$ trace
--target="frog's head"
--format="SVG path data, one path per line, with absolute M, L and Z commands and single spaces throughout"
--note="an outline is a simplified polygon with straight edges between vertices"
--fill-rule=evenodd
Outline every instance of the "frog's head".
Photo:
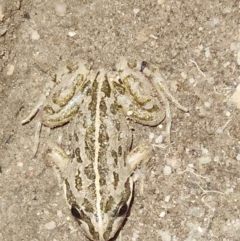
M 126 179 L 125 183 L 118 181 L 118 186 L 114 191 L 113 185 L 108 186 L 99 191 L 100 195 L 92 196 L 91 188 L 90 186 L 87 194 L 85 191 L 85 198 L 81 200 L 77 198 L 70 204 L 71 212 L 88 238 L 93 241 L 106 241 L 110 240 L 117 235 L 118 231 L 122 226 L 127 215 L 131 204 L 133 189 L 133 177 L 131 176 Z M 82 191 L 80 195 L 83 195 Z

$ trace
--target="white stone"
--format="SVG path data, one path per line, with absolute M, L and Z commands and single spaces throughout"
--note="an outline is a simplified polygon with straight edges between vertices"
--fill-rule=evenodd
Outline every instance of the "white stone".
M 71 38 L 72 37 L 76 35 L 76 32 L 70 31 L 69 30 L 68 34 Z
M 159 5 L 163 5 L 165 2 L 165 0 L 159 0 L 157 1 Z
M 236 89 L 232 96 L 230 97 L 230 101 L 236 105 L 236 107 L 240 109 L 240 86 L 239 84 L 236 88 Z
M 153 139 L 155 135 L 155 134 L 151 132 L 149 135 L 149 139 L 152 140 L 153 140 Z
M 195 79 L 194 78 L 190 78 L 189 81 L 190 84 L 194 84 L 195 83 Z
M 232 116 L 231 115 L 231 112 L 227 111 L 226 111 L 225 115 L 228 117 Z
M 10 64 L 9 63 L 6 67 L 7 73 L 6 71 L 7 76 L 9 76 L 13 75 L 14 69 L 15 69 L 14 65 Z
M 171 241 L 171 236 L 168 231 L 159 230 L 158 233 L 161 238 L 162 241 Z
M 59 1 L 56 1 L 54 5 L 55 11 L 57 15 L 62 17 L 66 15 L 67 4 Z
M 198 227 L 198 230 L 201 234 L 203 231 L 204 230 L 200 227 Z
M 213 161 L 217 163 L 220 162 L 220 157 L 219 156 L 215 156 L 213 160 Z
M 44 228 L 48 230 L 52 230 L 56 227 L 56 223 L 54 221 L 50 221 L 52 222 L 46 223 L 44 227 L 46 227 Z
M 169 202 L 169 201 L 171 197 L 170 195 L 167 195 L 164 200 L 165 202 Z
M 238 162 L 239 160 L 240 162 L 240 153 L 238 153 L 236 158 Z
M 206 108 L 210 108 L 211 107 L 211 103 L 207 101 L 206 102 L 205 100 L 204 105 Z
M 163 137 L 164 136 L 160 135 L 155 139 L 155 143 L 160 144 L 163 142 Z
M 131 116 L 133 113 L 133 111 L 128 111 L 127 114 L 129 116 Z
M 199 163 L 202 164 L 206 164 L 211 162 L 212 160 L 210 156 L 203 156 L 199 158 L 198 159 Z
M 208 58 L 211 56 L 210 49 L 211 48 L 207 47 L 205 49 L 205 57 Z
M 1 4 L 0 7 L 0 21 L 2 22 L 4 17 L 3 10 L 3 8 Z
M 134 7 L 133 12 L 135 15 L 139 13 L 140 9 L 139 8 L 135 8 Z
M 34 40 L 39 40 L 40 39 L 40 35 L 39 34 L 36 30 L 31 30 L 31 39 Z
M 237 54 L 237 64 L 240 65 L 240 49 Z
M 63 214 L 61 210 L 59 210 L 57 211 L 57 215 L 60 219 L 63 215 Z
M 184 71 L 183 73 L 182 71 L 181 76 L 184 80 L 187 79 L 187 75 Z
M 165 211 L 162 211 L 159 215 L 160 219 L 161 218 L 165 217 L 166 214 Z
M 211 19 L 209 23 L 210 26 L 213 27 L 218 24 L 219 24 L 220 21 L 218 17 L 215 17 Z
M 163 170 L 164 175 L 170 175 L 172 171 L 172 168 L 171 167 L 166 165 Z
M 17 162 L 17 166 L 19 167 L 23 167 L 23 163 L 21 162 Z

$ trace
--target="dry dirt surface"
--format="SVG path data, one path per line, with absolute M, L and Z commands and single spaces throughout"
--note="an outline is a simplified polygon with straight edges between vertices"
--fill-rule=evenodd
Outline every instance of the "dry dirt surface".
M 170 151 L 166 144 L 165 132 L 166 120 L 159 127 L 143 127 L 134 123 L 135 144 L 144 141 L 151 142 L 154 146 L 154 155 L 144 173 L 144 193 L 140 194 L 140 182 L 136 183 L 134 200 L 129 217 L 121 232 L 121 241 L 146 241 L 150 240 L 175 241 L 209 240 L 236 241 L 240 240 L 240 137 L 239 93 L 235 92 L 240 81 L 240 1 L 202 0 L 177 1 L 173 0 L 112 0 L 58 0 L 54 1 L 40 0 L 0 0 L 0 148 L 0 241 L 51 241 L 56 240 L 87 241 L 75 220 L 71 216 L 51 167 L 47 166 L 44 157 L 44 143 L 48 137 L 47 129 L 43 127 L 38 154 L 33 158 L 34 137 L 36 130 L 36 119 L 25 125 L 21 125 L 21 120 L 27 116 L 38 100 L 49 77 L 63 63 L 75 58 L 87 60 L 96 69 L 101 68 L 112 69 L 120 57 L 144 60 L 155 64 L 159 67 L 169 89 L 176 99 L 190 110 L 186 114 L 170 103 L 172 122 Z M 66 127 L 50 130 L 57 137 Z

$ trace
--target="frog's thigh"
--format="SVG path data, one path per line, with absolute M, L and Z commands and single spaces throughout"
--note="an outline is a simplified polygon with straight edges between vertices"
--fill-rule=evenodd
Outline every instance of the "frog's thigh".
M 152 92 L 152 86 L 146 82 L 148 80 L 141 74 L 136 74 L 132 73 L 134 74 L 124 77 L 125 93 L 117 96 L 118 103 L 122 106 L 124 114 L 133 120 L 139 123 L 146 125 L 154 126 L 162 122 L 165 117 L 165 111 L 158 99 Z
M 152 149 L 151 145 L 145 144 L 141 144 L 143 145 L 140 145 L 135 148 L 128 154 L 127 158 L 127 162 L 130 166 L 132 171 L 134 171 L 137 167 L 143 163 L 144 163 L 148 162 L 152 155 Z
M 51 143 L 49 143 L 48 153 L 46 157 L 48 162 L 54 164 L 60 172 L 61 173 L 63 173 L 66 169 L 66 168 L 70 162 L 70 159 L 63 149 L 58 146 L 58 145 Z

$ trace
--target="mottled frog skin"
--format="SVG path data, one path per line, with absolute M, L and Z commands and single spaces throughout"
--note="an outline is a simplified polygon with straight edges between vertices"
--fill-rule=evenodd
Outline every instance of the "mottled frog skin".
M 72 214 L 78 222 L 87 237 L 91 240 L 107 241 L 116 235 L 127 215 L 132 198 L 134 183 L 136 179 L 135 170 L 143 163 L 148 161 L 152 154 L 152 147 L 147 142 L 132 149 L 132 134 L 129 128 L 128 119 L 146 125 L 154 126 L 160 123 L 165 117 L 165 112 L 160 103 L 154 89 L 144 71 L 147 66 L 145 62 L 127 60 L 122 58 L 116 66 L 114 72 L 103 69 L 96 71 L 91 69 L 85 61 L 76 61 L 58 70 L 54 78 L 56 85 L 40 101 L 34 111 L 22 123 L 28 122 L 38 110 L 39 123 L 51 128 L 60 126 L 71 121 L 74 125 L 71 141 L 71 150 L 69 156 L 58 144 L 49 143 L 47 158 L 54 164 L 60 175 L 65 197 Z

